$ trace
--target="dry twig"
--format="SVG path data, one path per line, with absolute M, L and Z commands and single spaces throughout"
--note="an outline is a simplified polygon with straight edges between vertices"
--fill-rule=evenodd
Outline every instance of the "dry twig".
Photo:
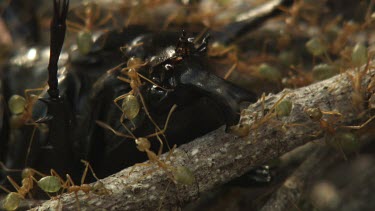
M 199 198 L 199 193 L 213 188 L 229 181 L 247 172 L 251 167 L 259 165 L 267 161 L 278 157 L 295 148 L 313 140 L 323 137 L 325 133 L 317 122 L 312 122 L 303 110 L 308 107 L 318 107 L 326 111 L 334 111 L 339 112 L 343 115 L 338 124 L 343 125 L 357 124 L 366 121 L 369 117 L 370 110 L 363 111 L 360 116 L 351 99 L 351 93 L 353 92 L 352 83 L 346 72 L 327 80 L 302 88 L 294 90 L 285 90 L 279 94 L 267 96 L 264 102 L 264 107 L 270 109 L 284 94 L 286 99 L 294 104 L 290 115 L 279 119 L 275 115 L 271 118 L 267 117 L 267 121 L 260 121 L 263 112 L 261 99 L 242 112 L 240 122 L 242 126 L 251 126 L 261 122 L 255 129 L 251 129 L 249 135 L 241 138 L 224 132 L 223 127 L 176 149 L 171 159 L 173 165 L 185 166 L 195 173 L 196 185 L 185 186 L 177 184 L 169 185 L 170 179 L 161 169 L 150 174 L 150 167 L 137 166 L 131 175 L 128 175 L 131 167 L 123 170 L 102 180 L 106 188 L 111 191 L 111 195 L 88 195 L 80 194 L 79 199 L 81 203 L 81 208 L 115 210 L 156 210 L 162 202 L 162 207 L 167 209 L 182 206 Z M 63 194 L 60 203 L 56 200 L 50 200 L 33 210 L 46 210 L 56 207 L 58 203 L 66 209 L 77 209 L 74 194 Z M 368 100 L 373 93 L 368 93 L 367 87 L 375 73 L 375 69 L 370 69 L 362 79 L 363 95 L 364 103 Z M 358 73 L 350 72 L 354 75 Z

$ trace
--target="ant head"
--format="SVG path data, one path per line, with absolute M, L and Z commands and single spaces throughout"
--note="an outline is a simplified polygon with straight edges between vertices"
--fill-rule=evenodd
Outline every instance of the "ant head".
M 138 150 L 142 152 L 143 152 L 150 149 L 151 145 L 150 141 L 146 138 L 141 137 L 141 138 L 136 139 L 135 141 L 137 145 Z
M 305 108 L 305 113 L 309 115 L 310 119 L 314 121 L 318 121 L 322 118 L 323 114 L 321 110 L 319 109 L 321 108 L 307 108 L 306 110 Z
M 28 178 L 34 176 L 35 172 L 33 169 L 29 168 L 25 168 L 22 172 L 22 178 Z
M 143 64 L 143 63 L 142 59 L 135 57 L 131 57 L 127 62 L 127 66 L 128 68 L 137 66 Z

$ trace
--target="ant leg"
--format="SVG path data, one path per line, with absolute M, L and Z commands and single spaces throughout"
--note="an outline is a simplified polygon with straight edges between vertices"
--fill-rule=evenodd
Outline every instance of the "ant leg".
M 120 122 L 121 124 L 130 135 L 132 139 L 133 138 L 134 140 L 137 139 L 135 136 L 127 126 L 123 123 L 124 121 L 125 116 L 123 113 L 120 118 Z M 134 126 L 135 126 L 133 122 L 131 121 Z
M 169 15 L 167 19 L 164 23 L 162 28 L 163 30 L 167 29 L 170 24 L 178 17 L 179 13 L 178 11 L 174 12 L 173 14 Z
M 113 129 L 112 127 L 105 123 L 101 121 L 97 120 L 96 121 L 96 122 L 99 126 L 109 130 L 116 135 L 120 137 L 129 138 L 134 138 L 133 136 L 124 134 Z
M 72 22 L 67 20 L 66 22 L 68 27 L 68 30 L 71 31 L 75 32 L 77 33 L 82 31 L 83 28 L 84 30 L 84 26 L 80 24 Z
M 74 11 L 74 15 L 83 22 L 85 22 L 87 18 L 88 17 L 83 16 L 81 12 L 79 10 L 75 9 Z M 84 26 L 81 27 L 84 28 Z
M 31 149 L 33 142 L 36 130 L 38 126 L 36 125 L 38 124 L 35 124 L 33 129 L 32 134 L 29 141 L 29 144 L 26 155 L 25 161 L 24 165 L 25 164 L 26 167 L 27 165 L 28 160 L 31 150 Z
M 90 13 L 93 14 L 91 18 L 92 18 L 92 22 L 96 22 L 100 17 L 101 15 L 101 11 L 100 7 L 96 4 L 95 3 L 90 5 L 91 8 L 90 9 L 94 12 Z
M 81 211 L 80 203 L 77 192 L 74 192 L 75 197 L 77 205 L 78 211 Z
M 177 146 L 176 143 L 171 150 L 169 152 L 166 158 L 166 161 L 170 161 L 170 158 L 172 155 Z
M 171 150 L 170 146 L 164 135 L 164 133 L 167 129 L 169 122 L 171 116 L 174 111 L 177 107 L 177 105 L 174 105 L 171 109 L 168 115 L 163 129 L 158 132 L 156 132 L 153 134 L 146 136 L 146 138 L 150 137 L 157 136 L 157 138 L 161 144 L 161 147 L 159 148 L 158 155 L 159 156 L 161 155 L 163 147 L 163 142 L 159 136 L 159 134 L 162 134 L 165 138 L 168 149 Z
M 0 189 L 1 189 L 6 192 L 9 193 L 11 193 L 11 191 L 3 186 L 1 185 L 0 184 Z
M 237 53 L 232 53 L 234 54 L 228 54 L 228 57 L 232 57 L 230 58 L 229 59 L 235 62 L 234 63 L 232 66 L 225 75 L 224 78 L 226 81 L 229 77 L 237 67 L 238 65 L 238 60 Z M 228 49 L 231 50 L 231 48 Z
M 165 134 L 164 133 L 167 129 L 169 122 L 171 116 L 174 111 L 177 107 L 176 103 L 175 105 L 172 106 L 171 110 L 170 110 L 168 115 L 167 118 L 166 122 L 163 129 L 161 130 L 160 128 L 159 131 L 153 134 L 151 134 L 145 137 L 147 138 L 156 136 L 161 134 Z
M 341 126 L 341 128 L 345 128 L 358 130 L 364 127 L 368 124 L 373 120 L 375 119 L 375 116 L 372 116 L 372 117 L 362 124 L 358 126 Z
M 157 129 L 161 134 L 165 137 L 164 133 L 165 132 L 161 130 L 160 127 L 159 127 L 151 116 L 147 108 L 146 104 L 142 95 L 140 91 L 138 91 L 139 95 L 140 98 L 145 112 L 148 117 L 152 123 Z
M 122 108 L 121 105 L 118 104 L 118 100 L 119 101 L 123 99 L 128 95 L 132 93 L 127 93 L 122 95 L 121 95 L 113 100 L 113 101 L 118 108 L 122 111 L 124 110 Z
M 51 169 L 50 172 L 51 176 L 55 176 L 56 177 L 63 183 L 64 183 L 64 181 L 60 175 L 53 169 Z
M 103 191 L 105 192 L 101 192 L 101 196 L 104 193 L 104 194 L 109 195 L 110 191 L 110 190 L 107 189 L 104 185 L 104 183 L 102 183 L 95 173 L 91 165 L 88 161 L 82 160 L 80 161 L 86 166 L 84 174 L 87 174 L 88 168 L 95 179 L 96 179 L 98 183 L 96 184 L 99 184 L 99 188 L 97 185 L 94 185 L 93 190 L 96 191 L 94 190 L 98 191 L 100 189 L 101 191 L 105 190 Z M 82 185 L 84 181 L 82 179 L 81 181 Z
M 95 179 L 99 181 L 100 180 L 95 173 L 91 165 L 88 161 L 82 160 L 81 159 L 82 164 L 83 162 L 86 167 L 85 171 L 86 171 L 87 174 L 87 169 L 89 169 L 91 173 L 94 177 Z
M 111 73 L 116 70 L 120 68 L 122 66 L 126 64 L 126 62 L 122 62 L 124 63 L 121 63 L 118 65 L 108 70 L 107 69 L 107 73 Z M 120 49 L 121 51 L 121 46 Z
M 139 73 L 137 73 L 141 78 L 152 84 L 161 89 L 165 91 L 173 91 L 173 89 L 167 89 L 157 84 L 146 77 Z
M 328 115 L 341 116 L 343 115 L 339 112 L 331 111 L 320 111 L 324 114 Z
M 128 175 L 129 176 L 132 174 L 136 167 L 148 167 L 153 165 L 150 163 L 137 163 L 133 165 Z
M 6 171 L 7 172 L 22 172 L 22 170 L 16 169 L 11 169 L 7 167 L 6 167 L 4 163 L 0 161 L 0 169 L 2 169 Z
M 16 189 L 17 193 L 21 188 L 10 176 L 7 176 L 8 181 L 12 184 L 11 185 Z
M 168 190 L 171 183 L 171 181 L 169 181 L 167 186 L 164 192 L 163 193 L 162 197 L 161 197 L 159 206 L 157 210 L 162 210 L 163 201 L 164 201 L 167 190 Z
M 126 53 L 126 50 L 130 48 L 134 48 L 144 45 L 144 42 L 137 42 L 139 43 L 129 45 L 127 44 L 121 47 L 120 46 L 120 51 L 124 53 L 125 51 Z M 126 62 L 122 63 L 122 64 L 126 64 L 124 63 Z
M 81 178 L 81 185 L 84 184 L 85 179 L 87 175 L 89 163 L 87 161 L 81 160 L 81 161 L 85 166 L 85 168 L 83 174 Z
M 232 66 L 227 72 L 224 77 L 225 80 L 227 80 L 237 67 L 238 65 L 238 60 L 236 57 L 235 62 Z
M 66 173 L 66 177 L 68 182 L 67 184 L 69 185 L 70 184 L 72 186 L 76 186 L 74 182 L 68 173 L 67 175 Z
M 162 140 L 159 135 L 156 135 L 158 142 L 159 140 L 160 145 L 157 156 L 158 156 L 159 158 L 162 153 L 163 147 L 164 145 Z M 169 144 L 168 147 L 169 149 Z
M 44 91 L 46 89 L 43 87 L 39 88 L 31 89 L 25 89 L 24 92 L 25 97 L 27 102 L 31 102 L 30 100 L 31 98 L 31 94 L 29 93 L 36 92 Z M 38 97 L 44 93 L 39 93 L 41 94 L 37 95 Z
M 289 93 L 286 93 L 277 101 L 276 102 L 271 108 L 269 112 L 269 114 L 273 112 L 275 109 L 287 95 Z
M 75 199 L 76 197 L 77 206 L 78 210 L 81 210 L 80 204 L 78 196 L 77 191 L 74 191 Z M 68 180 L 71 185 L 71 186 L 75 186 L 74 182 L 68 173 L 67 175 L 66 173 L 67 180 L 67 182 Z
M 113 15 L 111 14 L 107 14 L 106 17 L 99 21 L 96 25 L 98 27 L 99 27 L 107 23 L 111 20 L 113 20 Z
M 262 111 L 262 115 L 265 116 L 265 98 L 266 96 L 264 92 L 263 91 L 261 98 L 261 103 Z
M 125 78 L 120 76 L 117 76 L 117 80 L 118 79 L 125 82 L 130 84 L 131 82 L 131 80 Z M 123 68 L 122 70 L 126 69 L 130 69 L 128 68 Z

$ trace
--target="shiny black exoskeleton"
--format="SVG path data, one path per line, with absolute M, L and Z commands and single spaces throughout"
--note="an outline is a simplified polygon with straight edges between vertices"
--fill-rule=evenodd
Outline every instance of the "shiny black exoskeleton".
M 34 138 L 26 165 L 47 172 L 52 167 L 62 174 L 68 173 L 78 178 L 81 173 L 79 159 L 85 159 L 91 163 L 100 178 L 113 173 L 123 168 L 145 160 L 147 155 L 137 150 L 134 141 L 122 138 L 99 126 L 96 121 L 104 122 L 116 130 L 121 132 L 126 133 L 120 121 L 121 112 L 113 102 L 115 98 L 130 91 L 130 85 L 116 78 L 121 74 L 119 70 L 106 72 L 111 68 L 125 62 L 132 57 L 139 58 L 148 63 L 137 71 L 168 91 L 160 88 L 144 80 L 140 90 L 145 99 L 145 104 L 161 129 L 164 125 L 168 113 L 174 103 L 178 106 L 171 119 L 165 135 L 170 145 L 180 145 L 215 129 L 224 124 L 228 126 L 236 124 L 239 118 L 240 106 L 241 101 L 253 101 L 255 96 L 211 73 L 206 53 L 207 49 L 208 37 L 195 44 L 194 39 L 179 31 L 172 31 L 156 33 L 148 30 L 141 26 L 130 26 L 122 31 L 111 31 L 99 38 L 89 55 L 79 55 L 78 50 L 70 53 L 70 62 L 64 68 L 60 69 L 58 93 L 55 87 L 49 91 L 50 97 L 46 96 L 44 102 L 34 105 L 35 119 L 39 119 L 38 124 L 46 124 L 50 127 L 47 135 L 39 131 Z M 28 144 L 15 145 L 17 153 L 13 150 L 4 152 L 2 159 L 9 168 L 21 169 L 25 167 L 24 159 L 28 149 Z M 149 122 L 143 110 L 134 121 L 134 133 L 138 138 L 155 132 L 155 126 Z M 30 140 L 31 133 L 22 128 L 12 132 L 19 134 L 15 139 L 16 144 Z M 9 97 L 14 91 L 7 81 L 14 78 L 14 72 L 9 71 L 5 79 L 5 89 Z M 12 143 L 2 140 L 1 145 L 9 149 Z M 234 28 L 249 27 L 248 22 L 241 25 L 236 23 Z M 131 46 L 122 53 L 118 50 L 121 46 Z M 212 33 L 212 40 L 219 36 L 222 40 L 222 34 Z M 155 151 L 159 147 L 157 141 L 151 142 Z M 59 47 L 52 47 L 50 51 L 60 52 Z M 4 136 L 7 140 L 13 133 Z M 55 77 L 50 73 L 50 79 Z
M 165 89 L 160 88 L 146 81 L 140 90 L 145 99 L 148 110 L 161 129 L 164 125 L 168 112 L 174 104 L 178 106 L 171 119 L 165 135 L 170 146 L 183 144 L 224 124 L 228 126 L 236 124 L 239 118 L 240 102 L 254 100 L 255 96 L 218 77 L 210 72 L 206 54 L 207 44 L 207 39 L 203 40 L 201 45 L 195 47 L 191 38 L 187 38 L 183 32 L 167 32 L 158 34 L 148 34 L 137 37 L 129 43 L 142 42 L 141 49 L 133 48 L 125 52 L 125 61 L 134 55 L 149 63 L 137 71 Z M 84 146 L 91 146 L 85 154 L 97 169 L 105 175 L 126 166 L 145 159 L 145 155 L 141 153 L 134 153 L 135 145 L 133 141 L 118 137 L 109 131 L 105 131 L 95 124 L 95 120 L 105 122 L 116 130 L 127 133 L 120 121 L 121 111 L 113 104 L 113 99 L 130 91 L 129 85 L 117 79 L 120 71 L 112 71 L 103 75 L 95 82 L 93 91 L 91 92 L 86 111 L 95 115 L 83 115 L 87 117 L 83 122 L 87 131 L 80 134 L 88 134 L 88 138 L 83 136 L 77 140 L 85 140 Z M 154 133 L 155 128 L 143 112 L 135 120 L 136 127 L 134 134 L 139 137 Z M 152 143 L 157 152 L 158 141 Z M 150 53 L 147 49 L 154 49 Z

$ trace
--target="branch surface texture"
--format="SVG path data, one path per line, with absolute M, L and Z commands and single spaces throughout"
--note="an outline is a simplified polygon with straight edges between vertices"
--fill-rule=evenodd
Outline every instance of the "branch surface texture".
M 321 127 L 319 122 L 312 121 L 305 112 L 305 108 L 318 107 L 323 111 L 333 111 L 341 113 L 342 117 L 335 123 L 334 128 L 338 129 L 343 126 L 353 125 L 360 125 L 371 117 L 367 102 L 374 94 L 370 84 L 374 77 L 375 73 L 374 69 L 365 70 L 363 66 L 361 69 L 351 70 L 326 80 L 301 88 L 293 90 L 285 90 L 275 95 L 271 94 L 251 105 L 241 113 L 241 118 L 239 128 L 243 130 L 249 130 L 248 134 L 244 132 L 243 137 L 224 132 L 223 127 L 216 130 L 187 144 L 178 147 L 171 156 L 170 163 L 173 167 L 184 166 L 191 170 L 195 177 L 194 185 L 184 185 L 174 182 L 169 173 L 153 164 L 148 166 L 135 166 L 133 171 L 129 176 L 132 166 L 102 180 L 101 181 L 111 193 L 106 195 L 87 194 L 79 193 L 78 198 L 81 209 L 94 210 L 143 210 L 170 209 L 183 206 L 199 198 L 199 194 L 225 183 L 245 173 L 253 167 L 274 159 L 306 143 L 326 136 L 328 132 Z M 52 199 L 33 209 L 41 211 L 58 208 L 75 210 L 78 206 L 75 194 L 64 194 L 58 199 Z M 274 108 L 276 103 L 279 99 L 292 102 L 292 110 L 288 116 L 278 117 Z M 329 115 L 323 115 L 323 119 L 330 119 Z M 160 158 L 165 159 L 166 153 Z

